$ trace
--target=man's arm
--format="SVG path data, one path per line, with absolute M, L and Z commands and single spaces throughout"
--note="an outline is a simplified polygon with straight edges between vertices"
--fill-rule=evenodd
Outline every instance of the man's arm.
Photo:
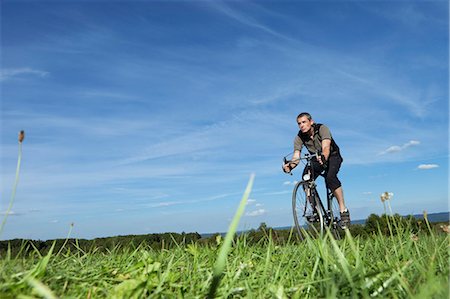
M 322 165 L 326 164 L 330 155 L 331 147 L 331 142 L 332 138 L 331 133 L 329 129 L 326 125 L 321 125 L 319 130 L 319 134 L 322 138 L 321 144 L 322 148 L 322 153 L 324 160 L 324 162 L 322 158 L 322 157 L 318 159 L 319 163 Z
M 325 160 L 326 161 L 322 161 L 322 157 L 319 157 L 318 162 L 322 165 L 327 162 L 330 154 L 331 142 L 331 140 L 329 139 L 323 139 L 322 142 L 322 154 Z

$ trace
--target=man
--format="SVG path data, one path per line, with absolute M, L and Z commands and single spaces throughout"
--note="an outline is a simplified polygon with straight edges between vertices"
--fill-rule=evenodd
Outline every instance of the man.
M 321 153 L 317 160 L 312 160 L 312 164 L 315 180 L 324 169 L 326 174 L 325 180 L 326 184 L 336 198 L 339 204 L 341 225 L 344 229 L 350 225 L 350 217 L 349 212 L 345 205 L 343 192 L 341 183 L 337 177 L 337 175 L 343 160 L 340 154 L 339 148 L 333 139 L 328 127 L 322 124 L 316 124 L 309 113 L 304 112 L 297 115 L 297 122 L 300 130 L 294 141 L 294 152 L 292 160 L 283 165 L 284 172 L 289 173 L 298 165 L 303 144 L 311 154 Z M 303 172 L 305 175 L 306 169 Z

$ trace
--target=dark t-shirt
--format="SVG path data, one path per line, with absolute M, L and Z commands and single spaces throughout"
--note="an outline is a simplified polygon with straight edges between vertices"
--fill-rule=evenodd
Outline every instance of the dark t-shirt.
M 325 139 L 329 139 L 332 140 L 332 136 L 330 131 L 328 127 L 327 126 L 322 124 L 319 129 L 318 135 L 317 133 L 315 133 L 312 139 L 308 136 L 310 135 L 303 134 L 305 142 L 297 135 L 294 140 L 294 151 L 296 150 L 301 151 L 301 150 L 304 144 L 308 150 L 311 154 L 313 154 L 319 151 L 321 152 L 322 150 L 322 146 L 321 141 Z M 331 145 L 330 153 L 332 153 L 334 150 Z

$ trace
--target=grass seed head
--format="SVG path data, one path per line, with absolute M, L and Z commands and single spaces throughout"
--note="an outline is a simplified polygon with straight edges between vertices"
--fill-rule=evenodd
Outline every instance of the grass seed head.
M 25 134 L 24 130 L 21 130 L 19 133 L 18 139 L 19 143 L 22 143 L 25 137 Z
M 394 194 L 391 192 L 383 192 L 380 196 L 381 201 L 383 202 L 391 199 Z

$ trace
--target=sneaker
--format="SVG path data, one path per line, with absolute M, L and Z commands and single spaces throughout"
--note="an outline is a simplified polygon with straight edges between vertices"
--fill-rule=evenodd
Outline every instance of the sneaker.
M 344 229 L 349 227 L 351 223 L 350 219 L 350 215 L 348 209 L 344 210 L 346 211 L 340 213 L 340 224 L 342 229 Z

